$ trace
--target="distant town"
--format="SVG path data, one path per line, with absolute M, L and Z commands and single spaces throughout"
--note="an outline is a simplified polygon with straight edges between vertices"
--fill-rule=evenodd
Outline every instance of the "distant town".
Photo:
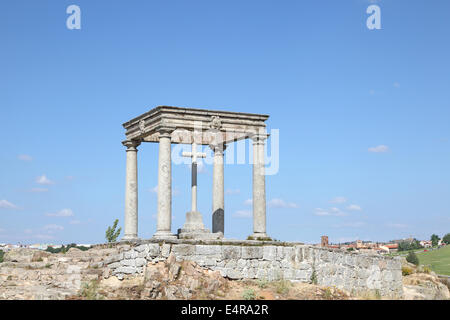
M 400 251 L 404 251 L 418 249 L 429 249 L 438 248 L 446 245 L 445 240 L 441 239 L 438 236 L 432 235 L 433 240 L 418 240 L 412 237 L 384 242 L 377 242 L 357 240 L 353 242 L 338 243 L 338 244 L 329 243 L 328 236 L 322 236 L 320 244 L 315 244 L 318 246 L 349 251 L 354 251 L 371 253 L 386 254 L 394 253 Z
M 32 245 L 26 244 L 10 244 L 0 243 L 0 250 L 6 252 L 13 249 L 22 248 L 41 250 L 45 251 L 45 250 L 49 251 L 50 248 L 55 249 L 60 249 L 64 247 L 64 245 L 60 244 L 59 245 L 51 244 L 30 244 Z M 70 244 L 66 246 L 77 247 L 82 247 L 89 248 L 93 245 L 89 244 Z

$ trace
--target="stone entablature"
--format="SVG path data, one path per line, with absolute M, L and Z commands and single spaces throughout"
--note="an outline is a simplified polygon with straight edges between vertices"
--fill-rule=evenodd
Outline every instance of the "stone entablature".
M 237 112 L 208 110 L 192 108 L 184 108 L 168 106 L 159 106 L 123 124 L 127 140 L 137 140 L 145 142 L 159 142 L 160 131 L 164 128 L 171 130 L 171 143 L 176 144 L 182 143 L 190 145 L 193 141 L 193 128 L 201 132 L 201 136 L 198 140 L 199 144 L 207 145 L 214 142 L 216 138 L 214 133 L 219 132 L 222 134 L 221 143 L 229 143 L 244 139 L 250 138 L 254 133 L 265 132 L 266 125 L 265 122 L 270 116 L 266 115 Z
M 219 241 L 173 240 L 163 241 L 149 240 L 119 246 L 121 252 L 106 259 L 103 266 L 110 270 L 106 273 L 116 276 L 120 279 L 127 275 L 142 274 L 147 263 L 155 263 L 166 260 L 170 254 L 174 255 L 177 261 L 187 260 L 192 261 L 207 269 L 220 271 L 221 275 L 233 279 L 264 279 L 270 281 L 283 279 L 292 281 L 311 282 L 316 281 L 321 286 L 335 286 L 340 289 L 357 294 L 376 292 L 385 297 L 399 298 L 403 295 L 401 263 L 399 258 L 348 252 L 294 243 L 288 243 L 269 241 Z

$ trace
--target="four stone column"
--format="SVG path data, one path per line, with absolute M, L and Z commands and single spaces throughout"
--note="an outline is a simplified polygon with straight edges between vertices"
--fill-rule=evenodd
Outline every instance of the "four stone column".
M 138 188 L 137 165 L 137 147 L 141 143 L 137 141 L 128 141 L 123 142 L 123 145 L 127 147 L 126 168 L 125 202 L 124 236 L 121 240 L 128 241 L 138 240 Z
M 164 239 L 177 238 L 171 231 L 172 209 L 171 160 L 171 134 L 173 129 L 165 128 L 159 131 L 158 193 L 157 231 L 154 235 L 154 238 Z M 268 134 L 254 134 L 251 138 L 253 143 L 253 233 L 251 237 L 255 239 L 263 239 L 268 238 L 266 231 L 266 204 L 265 181 L 264 147 Z M 127 147 L 126 176 L 125 211 L 124 234 L 123 241 L 132 241 L 138 239 L 138 189 L 137 166 L 137 147 L 141 142 L 128 140 L 122 143 Z M 209 145 L 214 152 L 213 183 L 213 198 L 212 233 L 220 232 L 224 233 L 224 161 L 223 156 L 226 144 Z
M 266 231 L 266 204 L 265 181 L 265 175 L 264 152 L 265 141 L 269 135 L 265 134 L 256 134 L 251 137 L 253 144 L 253 234 L 251 237 L 255 239 L 261 239 L 268 238 Z
M 222 232 L 224 235 L 224 160 L 223 155 L 227 145 L 221 144 L 219 145 L 210 145 L 210 148 L 214 151 L 213 174 L 213 181 L 212 204 L 212 233 Z
M 159 130 L 159 151 L 158 174 L 158 202 L 157 225 L 157 232 L 154 234 L 154 238 L 166 239 L 169 238 L 177 238 L 171 231 L 172 210 L 172 206 L 171 163 L 172 165 L 171 156 L 171 134 L 174 129 L 164 129 Z

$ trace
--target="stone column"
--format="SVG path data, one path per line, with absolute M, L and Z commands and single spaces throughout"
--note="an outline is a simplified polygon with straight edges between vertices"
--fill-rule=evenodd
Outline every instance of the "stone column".
M 138 188 L 137 165 L 137 148 L 140 144 L 140 142 L 127 140 L 122 144 L 127 147 L 126 168 L 125 202 L 124 237 L 123 235 L 122 241 L 133 241 L 138 239 Z
M 256 134 L 251 137 L 253 141 L 253 234 L 251 237 L 255 239 L 261 239 L 268 238 L 266 231 L 266 205 L 265 182 L 265 174 L 264 151 L 265 141 L 269 135 L 265 134 Z
M 212 211 L 213 211 L 212 218 L 212 232 L 215 233 L 220 232 L 224 235 L 224 159 L 223 155 L 227 145 L 221 144 L 219 145 L 210 145 L 210 148 L 214 151 L 213 174 L 213 180 Z
M 154 238 L 177 238 L 171 231 L 172 207 L 171 164 L 171 133 L 174 129 L 164 129 L 159 130 L 159 151 L 158 174 L 158 202 L 157 225 L 157 231 L 154 235 Z

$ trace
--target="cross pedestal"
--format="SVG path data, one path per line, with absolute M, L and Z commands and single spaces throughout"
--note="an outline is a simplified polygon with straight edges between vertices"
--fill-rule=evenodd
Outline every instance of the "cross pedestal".
M 192 144 L 192 152 L 183 152 L 181 156 L 192 158 L 192 164 L 191 168 L 192 172 L 191 179 L 191 211 L 186 213 L 186 221 L 183 227 L 178 230 L 178 237 L 185 239 L 218 239 L 223 237 L 223 233 L 211 233 L 210 230 L 206 229 L 203 223 L 202 215 L 197 209 L 197 159 L 206 157 L 206 153 L 197 152 L 197 145 L 195 141 Z

